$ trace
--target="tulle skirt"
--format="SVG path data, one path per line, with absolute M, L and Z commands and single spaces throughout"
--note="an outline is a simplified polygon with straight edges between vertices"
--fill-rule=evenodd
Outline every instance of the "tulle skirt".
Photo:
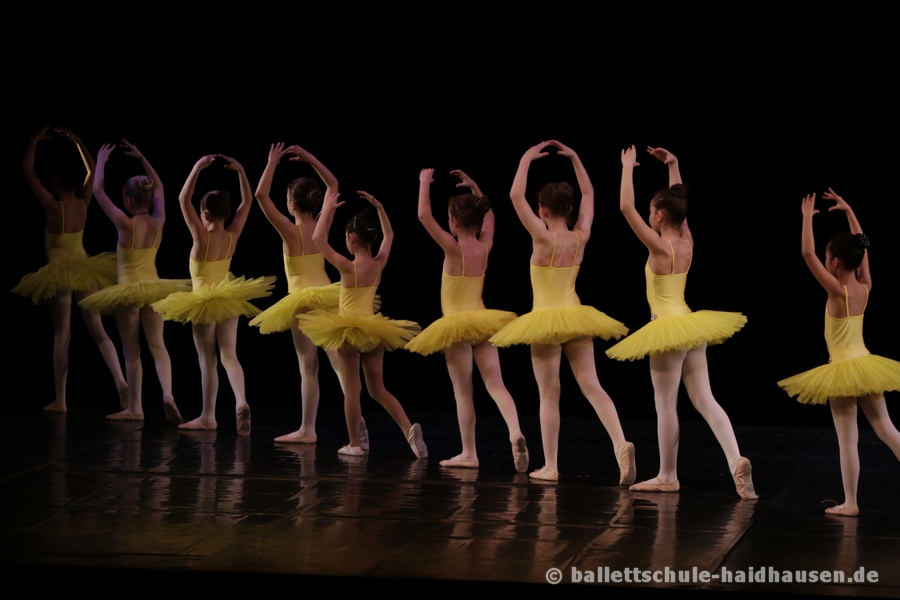
M 900 362 L 875 355 L 867 355 L 833 362 L 779 381 L 778 385 L 787 391 L 790 396 L 798 396 L 798 402 L 814 404 L 825 404 L 829 398 L 840 397 L 858 397 L 876 394 L 882 394 L 887 391 L 900 391 Z
M 301 310 L 333 310 L 338 307 L 340 292 L 340 281 L 327 286 L 305 288 L 294 291 L 267 309 L 263 311 L 250 321 L 249 325 L 259 327 L 261 333 L 265 334 L 290 330 L 292 326 L 292 318 Z
M 651 354 L 676 350 L 691 350 L 705 342 L 710 345 L 722 343 L 744 327 L 747 321 L 747 317 L 739 313 L 702 310 L 686 314 L 656 318 L 605 352 L 609 357 L 618 360 L 635 360 Z
M 113 314 L 119 306 L 130 306 L 143 307 L 148 306 L 165 298 L 171 294 L 191 289 L 191 280 L 179 280 L 155 279 L 153 280 L 141 280 L 128 283 L 122 283 L 107 287 L 83 299 L 79 304 L 82 308 L 104 315 Z
M 92 256 L 65 256 L 49 263 L 36 272 L 24 276 L 12 291 L 17 294 L 29 298 L 36 304 L 47 302 L 61 290 L 88 291 L 101 289 L 113 285 L 116 280 L 116 253 L 107 252 Z
M 491 343 L 499 347 L 506 347 L 517 344 L 562 344 L 584 336 L 599 337 L 603 339 L 618 338 L 629 332 L 625 325 L 590 306 L 576 305 L 566 307 L 539 309 L 518 317 L 490 338 Z
M 406 345 L 405 349 L 414 352 L 425 355 L 443 351 L 455 342 L 462 341 L 472 345 L 476 345 L 494 335 L 504 327 L 516 319 L 515 313 L 497 310 L 483 309 L 484 310 L 467 311 L 445 316 L 433 323 Z
M 388 352 L 403 347 L 422 330 L 417 323 L 405 320 L 392 320 L 379 313 L 372 315 L 347 315 L 319 310 L 297 316 L 299 328 L 314 344 L 327 350 L 341 348 L 346 342 L 362 353 L 372 351 L 381 343 Z
M 152 305 L 154 310 L 162 315 L 164 320 L 171 320 L 186 323 L 208 324 L 219 323 L 240 316 L 256 316 L 262 311 L 251 304 L 248 300 L 269 296 L 276 280 L 274 276 L 258 278 L 248 280 L 244 277 L 235 277 L 229 273 L 227 278 L 218 283 L 203 285 L 192 291 L 175 293 Z

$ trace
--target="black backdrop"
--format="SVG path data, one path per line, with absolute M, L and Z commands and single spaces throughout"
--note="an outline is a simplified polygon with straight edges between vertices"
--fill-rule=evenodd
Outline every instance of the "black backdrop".
M 876 289 L 866 313 L 866 340 L 871 351 L 898 360 L 895 314 L 900 246 L 891 241 L 898 217 L 894 175 L 898 160 L 896 103 L 890 94 L 898 60 L 870 23 L 848 35 L 837 15 L 826 31 L 809 32 L 804 25 L 698 26 L 692 31 L 630 12 L 625 26 L 609 15 L 558 13 L 543 8 L 535 23 L 516 15 L 384 14 L 373 8 L 351 16 L 339 12 L 310 21 L 308 13 L 220 16 L 186 22 L 183 15 L 151 14 L 86 22 L 57 15 L 52 24 L 33 14 L 4 44 L 9 86 L 4 124 L 4 183 L 7 191 L 3 283 L 6 289 L 43 264 L 42 213 L 17 170 L 28 136 L 42 124 L 70 126 L 92 148 L 126 137 L 149 157 L 166 185 L 168 219 L 157 265 L 162 277 L 186 278 L 190 238 L 177 206 L 177 194 L 194 161 L 206 153 L 230 154 L 242 162 L 255 188 L 272 142 L 299 143 L 323 161 L 339 178 L 345 206 L 335 221 L 341 225 L 361 203 L 352 191 L 365 188 L 384 202 L 396 231 L 395 248 L 380 289 L 384 314 L 428 324 L 438 317 L 441 253 L 415 218 L 418 171 L 425 166 L 437 169 L 432 201 L 439 218 L 453 189 L 449 169 L 460 168 L 472 175 L 494 202 L 498 233 L 484 292 L 487 306 L 524 313 L 530 309 L 529 238 L 512 210 L 507 194 L 522 151 L 542 139 L 557 138 L 578 151 L 594 183 L 598 208 L 578 287 L 580 298 L 636 330 L 649 318 L 642 277 L 646 253 L 617 210 L 621 147 L 662 145 L 677 153 L 692 194 L 690 218 L 697 244 L 687 292 L 690 307 L 744 312 L 750 320 L 743 332 L 708 353 L 714 393 L 736 423 L 830 423 L 829 411 L 797 405 L 774 382 L 828 360 L 822 333 L 825 295 L 800 258 L 800 198 L 832 187 L 852 204 L 874 244 L 870 255 Z M 7 293 L 5 373 L 12 381 L 9 411 L 30 412 L 52 399 L 50 312 Z M 299 376 L 289 334 L 263 335 L 242 324 L 238 345 L 251 405 L 295 407 L 299 414 Z M 454 414 L 453 396 L 443 359 L 396 351 L 385 358 L 386 382 L 411 414 L 431 410 Z M 112 383 L 79 318 L 73 319 L 69 404 L 108 412 L 116 406 Z M 595 343 L 599 377 L 625 419 L 654 417 L 648 363 L 613 363 L 602 354 L 608 343 Z M 235 275 L 280 275 L 274 296 L 257 303 L 264 308 L 285 293 L 280 238 L 255 206 L 232 264 Z M 173 361 L 176 399 L 189 419 L 199 413 L 199 370 L 188 326 L 166 324 L 166 341 Z M 527 347 L 501 351 L 504 376 L 523 414 L 537 414 L 538 399 Z M 115 249 L 115 230 L 96 205 L 91 206 L 85 239 L 89 254 Z M 652 191 L 666 185 L 666 168 L 645 154 L 636 173 L 638 206 L 645 211 Z M 550 156 L 532 167 L 529 194 L 547 180 L 575 179 L 567 160 Z M 562 414 L 586 415 L 591 412 L 564 363 Z M 106 178 L 112 198 L 125 178 L 140 171 L 136 161 L 114 154 Z M 221 186 L 238 193 L 237 176 L 217 166 L 202 174 L 197 192 Z M 830 234 L 846 228 L 845 219 L 824 212 L 815 219 L 819 253 Z M 145 408 L 156 411 L 159 394 L 149 353 L 144 350 Z M 272 194 L 279 200 L 289 178 L 312 172 L 307 165 L 281 165 Z M 323 403 L 341 403 L 336 379 L 322 368 Z M 495 410 L 479 382 L 475 392 L 478 411 Z M 232 400 L 223 374 L 219 403 L 226 408 Z M 698 418 L 683 398 L 684 418 Z M 112 318 L 106 328 L 117 341 Z

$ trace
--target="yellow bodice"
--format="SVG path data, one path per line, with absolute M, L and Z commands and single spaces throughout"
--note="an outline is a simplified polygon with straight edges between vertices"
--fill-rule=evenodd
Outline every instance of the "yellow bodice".
M 827 303 L 825 311 L 825 338 L 831 361 L 837 361 L 869 355 L 863 339 L 863 314 L 855 316 L 849 316 L 849 300 L 846 286 L 844 286 L 845 296 L 845 317 L 841 318 L 832 317 L 829 313 Z M 866 304 L 868 299 L 868 288 L 866 288 L 867 294 Z
M 189 267 L 193 289 L 195 290 L 204 285 L 212 285 L 220 282 L 227 278 L 230 270 L 231 258 L 228 258 L 216 261 L 199 261 L 190 257 Z
M 455 276 L 448 275 L 446 272 L 442 272 L 441 295 L 441 308 L 444 316 L 465 312 L 485 309 L 482 296 L 484 281 L 484 276 L 477 277 Z
M 157 280 L 158 276 L 155 263 L 158 249 L 154 247 L 146 248 L 123 248 L 117 245 L 117 283 L 128 283 L 145 280 Z
M 284 255 L 284 264 L 285 272 L 288 282 L 288 291 L 292 292 L 311 287 L 329 286 L 331 282 L 325 270 L 323 254 L 318 253 L 298 256 Z
M 346 288 L 342 286 L 340 290 L 339 307 L 340 315 L 369 316 L 374 315 L 374 304 L 377 287 L 375 286 Z
M 531 281 L 533 290 L 533 309 L 537 310 L 546 308 L 576 306 L 581 304 L 575 290 L 575 284 L 580 268 L 579 266 L 559 267 L 546 266 L 542 267 L 530 264 Z
M 45 249 L 48 262 L 52 262 L 67 256 L 86 257 L 87 255 L 83 245 L 83 230 L 75 232 L 56 234 L 51 234 L 45 231 Z
M 645 266 L 646 289 L 648 302 L 650 306 L 652 318 L 688 314 L 692 312 L 686 303 L 684 298 L 687 276 L 687 272 L 675 274 L 675 255 L 671 243 L 668 241 L 672 255 L 672 273 L 665 275 L 657 275 L 651 271 L 649 258 Z

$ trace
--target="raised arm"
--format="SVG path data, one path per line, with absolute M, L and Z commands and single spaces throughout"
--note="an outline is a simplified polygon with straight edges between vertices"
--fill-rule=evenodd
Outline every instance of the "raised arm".
M 105 192 L 105 166 L 111 152 L 115 149 L 115 145 L 111 144 L 104 144 L 98 152 L 93 183 L 92 193 L 103 211 L 113 223 L 116 227 L 118 232 L 123 232 L 130 231 L 131 223 L 131 218 L 115 205 Z
M 378 255 L 374 258 L 381 263 L 382 270 L 384 268 L 389 257 L 391 250 L 394 236 L 392 227 L 382 204 L 373 196 L 367 192 L 363 191 L 358 191 L 359 196 L 371 203 L 376 210 L 378 215 L 382 231 L 383 239 L 380 245 Z
M 328 237 L 336 209 L 344 204 L 344 202 L 338 202 L 339 194 L 326 194 L 323 204 L 313 235 L 313 241 L 320 252 L 327 261 L 338 269 L 342 275 L 352 276 L 353 268 L 352 261 L 339 253 L 329 244 Z
M 198 176 L 201 171 L 209 166 L 215 161 L 216 155 L 207 155 L 198 160 L 193 167 L 179 195 L 179 203 L 186 223 L 195 241 L 199 240 L 201 235 L 206 230 L 196 210 L 192 204 L 192 199 Z
M 90 202 L 93 186 L 93 182 L 95 171 L 95 162 L 91 154 L 81 139 L 70 130 L 63 127 L 59 127 L 54 130 L 63 137 L 75 143 L 81 157 L 86 170 L 86 175 L 79 197 L 84 201 L 86 206 Z
M 218 156 L 227 162 L 224 168 L 238 172 L 241 194 L 241 202 L 236 211 L 231 223 L 226 229 L 236 237 L 240 235 L 246 223 L 253 201 L 254 196 L 246 173 L 242 165 L 233 158 L 221 154 Z
M 570 158 L 574 168 L 582 197 L 579 209 L 578 217 L 574 228 L 582 234 L 582 240 L 586 241 L 590 234 L 592 223 L 594 216 L 594 192 L 592 184 L 588 175 L 580 159 L 575 151 L 554 139 L 548 142 L 559 150 L 557 154 Z
M 666 149 L 659 147 L 656 148 L 648 146 L 647 152 L 662 162 L 667 165 L 669 174 L 669 187 L 678 184 L 683 184 L 682 180 L 677 157 Z
M 633 169 L 640 164 L 636 160 L 636 148 L 632 146 L 622 151 L 621 158 L 623 168 L 620 189 L 620 209 L 629 225 L 640 240 L 648 249 L 652 253 L 669 253 L 668 247 L 659 236 L 648 224 L 635 209 L 635 197 L 633 181 Z
M 801 247 L 802 255 L 807 265 L 816 279 L 830 295 L 843 296 L 843 288 L 837 279 L 831 275 L 815 253 L 815 242 L 813 230 L 813 216 L 819 212 L 815 208 L 815 194 L 808 195 L 803 199 L 801 207 L 803 218 L 801 241 Z
M 48 131 L 50 127 L 43 127 L 33 135 L 29 141 L 23 161 L 22 166 L 23 173 L 32 191 L 46 213 L 58 212 L 59 208 L 57 200 L 44 186 L 34 171 L 35 156 L 36 146 L 39 141 L 49 139 Z
M 829 187 L 829 191 L 823 194 L 823 199 L 830 200 L 835 202 L 835 206 L 829 208 L 829 212 L 837 210 L 844 212 L 847 217 L 850 228 L 851 234 L 862 236 L 862 243 L 864 247 L 864 255 L 861 263 L 857 270 L 857 280 L 867 286 L 871 292 L 872 283 L 868 257 L 868 239 L 864 234 L 861 226 L 853 210 L 846 201 Z
M 286 153 L 283 142 L 269 146 L 270 150 L 267 165 L 260 179 L 255 196 L 265 216 L 284 240 L 295 226 L 275 205 L 270 196 L 271 187 L 275 171 L 281 159 Z
M 152 210 L 152 216 L 159 221 L 160 226 L 164 224 L 166 215 L 165 206 L 164 191 L 162 181 L 155 170 L 146 158 L 144 154 L 132 144 L 123 139 L 122 143 L 118 146 L 124 149 L 124 153 L 128 156 L 139 159 L 146 174 L 152 183 L 154 192 Z
M 484 244 L 489 252 L 492 248 L 495 228 L 495 217 L 492 210 L 488 210 L 484 218 L 478 239 Z M 476 182 L 464 172 L 460 170 L 452 170 L 450 174 L 461 179 L 460 183 L 456 184 L 456 187 L 465 187 L 470 189 L 471 193 L 479 198 L 483 198 L 483 194 Z
M 326 195 L 333 193 L 336 194 L 339 192 L 339 185 L 335 176 L 314 156 L 299 146 L 293 145 L 286 149 L 285 152 L 295 155 L 290 160 L 292 161 L 305 162 L 311 165 L 326 185 Z
M 542 236 L 547 230 L 546 226 L 530 207 L 525 196 L 528 174 L 531 162 L 547 156 L 547 152 L 540 151 L 550 144 L 545 141 L 529 149 L 522 157 L 510 192 L 510 196 L 517 214 L 522 222 L 533 238 Z
M 434 169 L 422 169 L 419 178 L 418 213 L 418 217 L 420 221 L 434 241 L 438 243 L 446 254 L 459 252 L 458 244 L 452 234 L 442 228 L 433 215 L 430 197 L 430 186 L 433 181 L 433 177 Z

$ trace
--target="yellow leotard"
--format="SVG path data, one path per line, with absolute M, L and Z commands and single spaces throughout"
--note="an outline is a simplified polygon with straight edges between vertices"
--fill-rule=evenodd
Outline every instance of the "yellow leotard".
M 556 238 L 555 233 L 550 266 L 541 267 L 531 264 L 530 269 L 534 300 L 532 311 L 514 320 L 489 339 L 497 347 L 505 347 L 517 344 L 561 344 L 583 337 L 619 338 L 629 331 L 623 324 L 592 307 L 582 305 L 575 291 L 575 285 L 580 268 L 573 257 L 572 265 L 565 267 L 552 267 L 555 256 Z M 579 239 L 576 232 L 575 258 L 578 252 Z
M 647 298 L 651 309 L 651 322 L 608 350 L 606 355 L 618 360 L 636 360 L 649 354 L 677 350 L 691 350 L 705 342 L 711 345 L 721 343 L 732 336 L 746 324 L 747 318 L 739 313 L 702 310 L 693 313 L 684 300 L 687 272 L 675 274 L 675 253 L 669 241 L 672 258 L 671 274 L 659 275 L 652 272 L 648 259 L 645 270 Z
M 155 263 L 158 250 L 159 228 L 158 221 L 154 218 L 156 233 L 151 246 L 146 248 L 134 248 L 134 232 L 135 222 L 132 218 L 132 241 L 130 246 L 126 248 L 117 245 L 117 284 L 106 288 L 82 300 L 80 304 L 83 308 L 102 314 L 111 314 L 120 306 L 144 307 L 160 300 L 175 292 L 187 289 L 189 283 L 185 280 L 163 280 L 158 277 Z
M 461 276 L 451 276 L 442 270 L 441 295 L 441 305 L 443 317 L 433 323 L 407 344 L 406 349 L 424 355 L 446 350 L 453 343 L 463 341 L 471 345 L 476 345 L 493 335 L 517 317 L 513 312 L 486 309 L 482 297 L 485 276 L 471 277 L 465 275 L 465 257 L 463 248 L 460 243 L 462 272 Z M 487 249 L 485 246 L 485 259 L 484 272 L 487 267 Z
M 340 349 L 346 342 L 362 353 L 373 351 L 382 343 L 387 351 L 403 347 L 421 330 L 418 324 L 411 321 L 390 319 L 381 314 L 375 314 L 376 285 L 358 287 L 356 266 L 354 262 L 354 287 L 340 287 L 339 307 L 337 313 L 318 310 L 296 316 L 300 330 L 318 346 L 327 349 Z M 380 272 L 380 263 L 374 281 L 377 282 Z
M 75 232 L 65 232 L 65 204 L 60 200 L 60 206 L 62 213 L 62 233 L 53 235 L 44 229 L 44 243 L 48 263 L 38 271 L 24 276 L 12 291 L 22 296 L 31 298 L 35 304 L 48 301 L 62 290 L 85 291 L 100 289 L 114 284 L 116 267 L 113 253 L 104 253 L 92 257 L 88 256 L 83 246 L 83 236 L 86 213 L 80 230 Z
M 210 239 L 208 235 L 205 255 L 202 261 L 190 257 L 189 266 L 193 291 L 173 294 L 163 300 L 153 304 L 153 309 L 162 315 L 165 320 L 203 324 L 219 323 L 242 315 L 251 316 L 259 314 L 260 310 L 251 304 L 249 300 L 271 295 L 271 290 L 275 280 L 274 276 L 248 280 L 243 277 L 236 278 L 230 272 L 231 257 L 226 257 L 230 252 L 233 235 L 229 232 L 229 242 L 225 258 L 217 261 L 207 261 Z
M 289 294 L 251 320 L 249 324 L 260 328 L 262 334 L 289 330 L 292 325 L 292 319 L 300 310 L 332 310 L 338 307 L 340 292 L 340 283 L 332 283 L 325 271 L 322 253 L 303 254 L 305 247 L 302 231 L 299 227 L 301 244 L 301 255 L 295 257 L 284 253 L 284 265 Z
M 845 285 L 845 317 L 837 318 L 830 316 L 826 302 L 825 319 L 825 338 L 830 357 L 830 363 L 777 382 L 791 396 L 797 395 L 801 403 L 825 404 L 830 397 L 860 397 L 892 391 L 900 391 L 900 362 L 870 354 L 863 341 L 863 313 L 851 317 L 847 289 Z M 868 300 L 868 288 L 866 288 L 866 305 Z

